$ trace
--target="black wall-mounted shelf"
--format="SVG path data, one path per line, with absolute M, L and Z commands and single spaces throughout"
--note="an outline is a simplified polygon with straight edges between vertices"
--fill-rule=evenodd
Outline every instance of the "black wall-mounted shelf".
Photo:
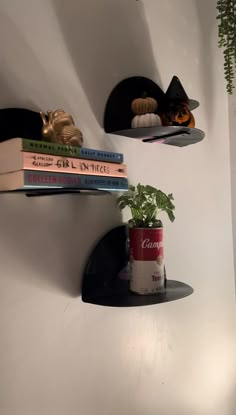
M 144 91 L 158 102 L 158 112 L 161 113 L 165 109 L 167 101 L 165 94 L 159 86 L 151 80 L 144 77 L 139 76 L 137 77 L 130 77 L 120 82 L 112 91 L 108 99 L 105 110 L 104 119 L 104 128 L 105 132 L 114 134 L 120 136 L 125 136 L 130 138 L 142 140 L 145 143 L 158 143 L 171 145 L 181 147 L 196 143 L 201 141 L 205 138 L 205 133 L 199 129 L 179 126 L 163 126 L 157 127 L 131 128 L 131 121 L 134 116 L 131 109 L 131 103 L 135 98 L 142 97 Z M 199 102 L 192 99 L 188 99 L 189 109 L 192 110 L 199 106 Z
M 127 271 L 128 267 L 128 262 L 129 256 L 127 238 L 127 227 L 123 225 L 113 229 L 105 235 L 98 243 L 90 256 L 84 271 L 82 289 L 82 300 L 85 302 L 99 305 L 120 307 L 141 306 L 169 302 L 186 297 L 193 293 L 193 289 L 188 285 L 182 282 L 167 279 L 167 284 L 165 292 L 152 295 L 139 295 L 132 293 L 129 289 L 129 275 Z
M 8 191 L 0 191 L 0 194 L 25 194 L 25 196 L 29 197 L 48 196 L 66 194 L 89 195 L 96 196 L 107 195 L 111 194 L 111 192 L 103 190 L 95 190 L 83 189 L 65 188 L 61 188 L 55 189 L 57 188 L 53 189 L 23 189 Z
M 33 140 L 41 140 L 41 130 L 43 125 L 41 117 L 39 112 L 38 112 L 23 108 L 2 108 L 0 111 L 0 119 L 1 129 L 0 142 L 13 138 L 17 137 L 21 137 Z
M 114 135 L 124 136 L 140 140 L 145 143 L 151 143 L 166 144 L 174 146 L 182 147 L 194 144 L 199 142 L 204 139 L 205 135 L 202 131 L 196 128 L 181 127 L 175 126 L 167 126 L 165 127 L 161 126 L 159 127 L 155 127 L 137 128 L 113 132 Z

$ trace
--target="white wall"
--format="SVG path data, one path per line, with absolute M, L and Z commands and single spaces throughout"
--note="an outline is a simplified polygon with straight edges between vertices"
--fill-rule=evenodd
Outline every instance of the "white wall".
M 0 105 L 46 110 L 50 108 L 64 107 L 71 112 L 85 136 L 85 145 L 124 152 L 131 182 L 149 183 L 175 195 L 176 219 L 174 225 L 165 220 L 165 242 L 168 277 L 182 280 L 196 288 L 193 296 L 173 303 L 141 308 L 122 309 L 99 307 L 82 303 L 78 294 L 83 266 L 92 247 L 102 234 L 122 221 L 113 197 L 58 196 L 31 200 L 21 196 L 1 196 L 0 235 L 1 284 L 0 289 L 0 415 L 121 415 L 172 415 L 231 415 L 235 414 L 235 310 L 231 210 L 228 107 L 223 76 L 222 53 L 218 50 L 214 0 L 146 0 L 142 1 L 126 0 L 75 1 L 47 0 L 39 2 L 30 0 L 0 0 L 1 55 L 0 76 Z M 206 131 L 206 138 L 202 143 L 181 149 L 169 146 L 145 145 L 128 139 L 105 135 L 102 129 L 103 110 L 109 92 L 118 81 L 137 74 L 150 77 L 166 89 L 174 73 L 180 77 L 190 97 L 198 99 L 202 105 L 195 112 L 198 127 Z
M 235 187 L 236 175 L 236 143 L 235 139 L 236 117 L 236 97 L 235 93 L 229 97 L 229 121 L 230 143 L 230 158 L 231 164 L 230 162 L 231 170 L 231 194 L 232 216 L 233 241 L 234 251 L 234 266 L 236 270 L 236 214 L 235 216 L 236 208 L 236 191 Z

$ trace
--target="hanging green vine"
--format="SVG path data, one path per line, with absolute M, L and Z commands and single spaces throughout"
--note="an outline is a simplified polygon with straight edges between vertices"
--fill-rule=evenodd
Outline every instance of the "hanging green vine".
M 218 12 L 217 19 L 219 20 L 218 29 L 218 35 L 219 39 L 218 44 L 219 47 L 224 49 L 223 53 L 224 55 L 224 71 L 226 82 L 227 82 L 226 87 L 228 93 L 231 94 L 233 93 L 234 85 L 234 81 L 236 66 L 236 0 L 217 0 L 217 8 Z

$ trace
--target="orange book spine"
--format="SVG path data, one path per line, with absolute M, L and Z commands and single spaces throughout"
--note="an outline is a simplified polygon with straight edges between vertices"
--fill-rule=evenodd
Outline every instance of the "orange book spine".
M 88 175 L 107 176 L 116 177 L 127 177 L 127 166 L 124 164 L 112 163 L 92 160 L 64 157 L 45 154 L 33 153 L 27 152 L 23 152 L 23 169 L 45 171 L 79 174 Z

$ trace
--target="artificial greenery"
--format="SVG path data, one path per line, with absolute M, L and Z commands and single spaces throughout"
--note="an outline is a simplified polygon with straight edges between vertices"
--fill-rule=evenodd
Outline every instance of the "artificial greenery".
M 157 219 L 157 217 L 161 211 L 166 212 L 172 223 L 175 218 L 173 211 L 175 207 L 172 202 L 174 199 L 172 194 L 167 195 L 161 191 L 149 185 L 143 185 L 139 183 L 137 187 L 130 185 L 128 192 L 121 196 L 117 200 L 118 206 L 121 210 L 127 207 L 129 207 L 131 211 L 132 218 L 129 222 L 129 226 L 134 227 L 162 227 L 162 223 L 160 219 Z
M 234 87 L 234 82 L 236 63 L 236 0 L 217 0 L 217 8 L 218 12 L 217 19 L 219 20 L 218 29 L 218 35 L 219 39 L 218 43 L 219 47 L 224 49 L 224 70 L 226 82 L 227 82 L 226 87 L 228 93 L 232 95 Z

